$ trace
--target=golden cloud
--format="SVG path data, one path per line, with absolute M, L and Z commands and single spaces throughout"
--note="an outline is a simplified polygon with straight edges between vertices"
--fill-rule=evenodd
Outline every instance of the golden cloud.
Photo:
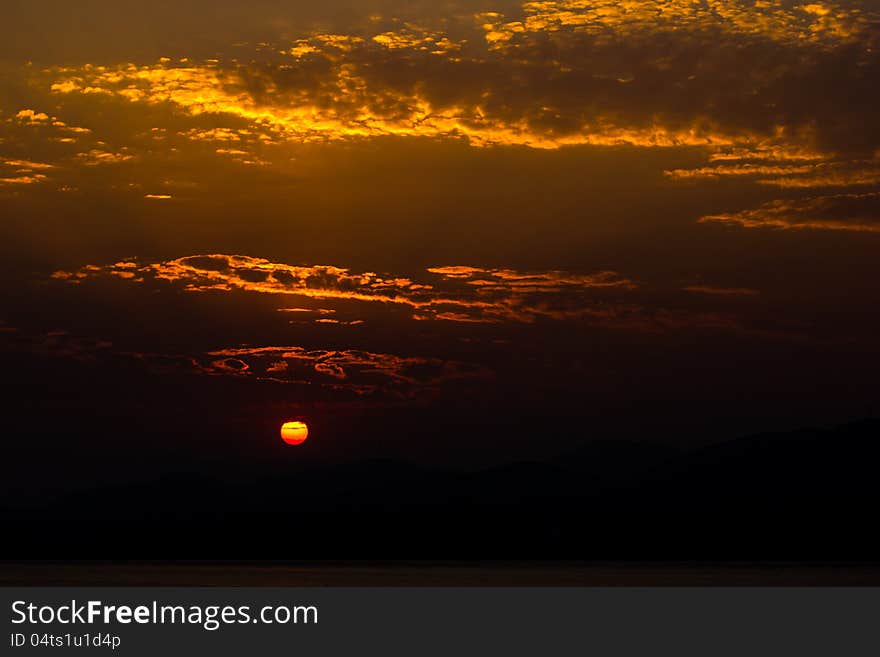
M 472 267 L 435 267 L 427 270 L 428 280 L 422 281 L 371 272 L 352 272 L 348 269 L 332 266 L 296 266 L 243 255 L 212 254 L 186 257 L 153 264 L 124 261 L 108 266 L 90 265 L 75 271 L 56 271 L 52 278 L 76 283 L 98 276 L 113 276 L 141 283 L 150 280 L 176 284 L 191 292 L 242 291 L 325 300 L 345 300 L 389 305 L 409 310 L 415 320 L 433 319 L 449 321 L 514 322 L 533 322 L 540 318 L 554 319 L 604 317 L 607 309 L 596 307 L 590 298 L 591 291 L 605 289 L 634 290 L 635 283 L 615 272 L 605 271 L 589 274 L 575 274 L 559 271 L 521 272 L 510 269 L 488 269 Z
M 171 103 L 194 116 L 205 114 L 225 115 L 242 119 L 275 136 L 265 138 L 310 142 L 389 136 L 435 138 L 447 137 L 464 138 L 474 146 L 515 145 L 551 149 L 572 145 L 594 145 L 609 146 L 627 144 L 643 146 L 722 145 L 744 140 L 748 142 L 760 140 L 760 136 L 724 132 L 701 117 L 687 125 L 671 127 L 658 121 L 647 125 L 617 125 L 611 117 L 596 116 L 581 123 L 576 130 L 563 132 L 539 130 L 530 118 L 495 118 L 476 102 L 440 106 L 426 93 L 419 90 L 374 89 L 368 79 L 359 76 L 351 66 L 341 66 L 314 90 L 280 89 L 272 78 L 276 73 L 283 76 L 288 69 L 283 66 L 274 70 L 246 69 L 225 72 L 215 64 L 198 67 L 172 68 L 161 65 L 136 66 L 132 64 L 108 71 L 106 67 L 64 68 L 53 70 L 54 75 L 70 76 L 51 87 L 58 93 L 85 93 L 95 88 L 132 102 Z M 278 96 L 255 98 L 247 91 L 252 86 L 274 87 Z M 223 131 L 212 130 L 200 138 L 216 137 Z
M 708 167 L 700 167 L 692 169 L 679 169 L 669 170 L 664 172 L 668 177 L 681 179 L 696 178 L 752 177 L 771 175 L 787 176 L 815 172 L 815 165 L 783 165 L 751 164 L 747 163 L 732 165 L 720 165 Z
M 849 162 L 829 163 L 812 167 L 805 175 L 785 176 L 775 178 L 758 180 L 760 184 L 792 189 L 799 188 L 804 189 L 826 187 L 863 187 L 880 185 L 880 163 L 874 161 L 870 162 Z
M 249 130 L 281 140 L 303 142 L 392 136 L 463 139 L 475 146 L 503 145 L 554 148 L 570 145 L 733 146 L 793 148 L 815 121 L 779 106 L 775 87 L 796 69 L 801 77 L 825 76 L 826 57 L 855 57 L 851 65 L 869 64 L 868 68 L 840 68 L 847 75 L 869 75 L 876 58 L 870 54 L 870 19 L 863 12 L 829 3 L 794 6 L 781 0 L 692 2 L 688 0 L 621 2 L 610 0 L 560 0 L 524 3 L 516 18 L 493 12 L 462 18 L 442 30 L 411 24 L 377 24 L 357 34 L 311 34 L 249 63 L 160 59 L 155 64 L 61 67 L 46 70 L 48 88 L 57 94 L 100 94 L 136 103 L 169 104 L 192 116 L 209 114 L 245 120 Z M 226 139 L 233 128 L 220 127 L 193 138 Z M 477 27 L 483 41 L 451 36 Z M 759 65 L 732 66 L 730 59 L 753 58 Z M 865 45 L 864 51 L 848 52 L 850 44 Z M 736 111 L 719 109 L 748 102 Z M 542 55 L 550 40 L 552 56 Z
M 116 164 L 134 159 L 134 155 L 124 152 L 114 152 L 98 149 L 92 149 L 86 152 L 79 153 L 74 157 L 82 164 L 88 166 L 93 166 L 105 164 Z
M 485 32 L 486 41 L 495 48 L 509 48 L 519 40 L 534 34 L 575 33 L 599 37 L 609 34 L 637 39 L 647 34 L 662 32 L 677 32 L 682 29 L 716 32 L 742 37 L 755 37 L 792 45 L 805 44 L 831 46 L 858 40 L 868 23 L 862 12 L 832 3 L 816 3 L 796 5 L 778 0 L 764 0 L 750 4 L 739 0 L 710 0 L 703 2 L 683 0 L 547 0 L 523 3 L 520 20 L 507 21 L 503 15 L 495 12 L 477 15 Z
M 39 174 L 32 175 L 28 174 L 4 177 L 0 177 L 0 185 L 30 185 L 44 182 L 49 179 L 46 175 Z
M 703 223 L 720 223 L 740 226 L 747 228 L 767 228 L 785 230 L 827 230 L 860 232 L 880 232 L 880 191 L 861 194 L 841 194 L 813 197 L 802 199 L 787 199 L 775 200 L 765 203 L 756 208 L 729 213 L 725 213 L 703 216 L 699 221 Z
M 0 185 L 8 186 L 31 185 L 47 181 L 50 178 L 43 172 L 54 168 L 53 164 L 20 159 L 15 159 L 0 157 Z
M 835 161 L 828 157 L 810 156 L 809 160 L 797 154 L 791 154 L 789 163 L 781 162 L 786 156 L 778 155 L 765 159 L 756 154 L 745 154 L 735 157 L 709 158 L 722 163 L 692 168 L 668 170 L 664 172 L 667 177 L 680 180 L 702 179 L 719 180 L 727 178 L 749 178 L 762 185 L 793 189 L 804 189 L 826 187 L 859 187 L 880 185 L 880 159 L 841 160 Z

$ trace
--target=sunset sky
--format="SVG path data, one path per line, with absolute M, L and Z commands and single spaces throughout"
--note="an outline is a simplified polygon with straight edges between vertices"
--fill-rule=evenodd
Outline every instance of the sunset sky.
M 225 450 L 230 459 L 296 459 L 277 434 L 283 420 L 307 420 L 310 448 L 324 460 L 398 455 L 433 462 L 499 460 L 552 454 L 581 439 L 625 437 L 692 444 L 753 432 L 841 422 L 876 415 L 880 286 L 880 4 L 870 2 L 550 0 L 520 3 L 503 0 L 327 2 L 265 0 L 29 2 L 6 0 L 0 35 L 0 218 L 3 224 L 0 322 L 8 441 L 63 441 L 68 455 L 108 441 L 137 460 Z

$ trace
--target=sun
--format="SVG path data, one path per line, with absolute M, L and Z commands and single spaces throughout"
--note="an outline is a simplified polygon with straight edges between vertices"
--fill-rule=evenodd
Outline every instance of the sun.
M 284 442 L 290 445 L 298 445 L 304 442 L 308 436 L 308 428 L 305 422 L 299 421 L 290 421 L 282 424 L 280 434 Z

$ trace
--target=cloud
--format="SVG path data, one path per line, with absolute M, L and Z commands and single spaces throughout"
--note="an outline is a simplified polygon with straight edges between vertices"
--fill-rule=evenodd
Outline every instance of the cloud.
M 664 172 L 667 177 L 676 180 L 720 180 L 734 178 L 748 179 L 757 184 L 788 189 L 806 189 L 828 187 L 867 187 L 880 185 L 880 159 L 834 160 L 831 156 L 792 154 L 787 156 L 779 154 L 764 156 L 758 153 L 743 153 L 721 157 L 711 156 L 712 165 L 668 170 Z
M 756 291 L 744 288 L 703 285 L 685 289 L 642 286 L 616 272 L 602 271 L 589 274 L 563 271 L 520 271 L 508 268 L 486 268 L 460 265 L 432 267 L 416 278 L 351 270 L 329 265 L 297 266 L 244 255 L 208 254 L 150 263 L 127 260 L 105 266 L 91 265 L 75 270 L 54 272 L 53 280 L 80 285 L 99 278 L 115 278 L 161 292 L 181 290 L 197 294 L 251 293 L 277 296 L 279 304 L 273 311 L 291 316 L 290 322 L 347 331 L 366 325 L 377 327 L 388 321 L 395 331 L 408 330 L 399 326 L 400 321 L 435 322 L 467 329 L 478 325 L 495 326 L 502 331 L 544 322 L 614 331 L 661 333 L 676 331 L 719 331 L 771 336 L 772 330 L 751 328 L 724 307 L 695 310 L 685 297 L 695 292 L 716 296 L 749 295 Z M 290 298 L 317 300 L 321 305 L 315 308 L 287 305 Z
M 672 178 L 714 178 L 737 177 L 753 177 L 771 175 L 783 175 L 788 176 L 813 172 L 816 165 L 773 165 L 744 163 L 746 164 L 727 164 L 689 169 L 677 169 L 665 171 L 666 175 Z
M 156 374 L 185 374 L 241 378 L 264 382 L 314 387 L 324 390 L 332 395 L 340 392 L 356 397 L 368 396 L 373 400 L 411 399 L 430 393 L 449 381 L 492 379 L 493 373 L 483 365 L 433 357 L 409 356 L 356 349 L 310 349 L 300 346 L 235 347 L 190 354 L 135 351 L 119 348 L 110 341 L 81 337 L 62 330 L 31 332 L 0 322 L 1 349 L 12 342 L 17 351 L 25 351 L 37 357 L 65 359 L 83 363 L 113 364 L 127 366 L 134 364 Z
M 30 124 L 48 123 L 50 121 L 50 117 L 46 114 L 42 112 L 36 112 L 31 109 L 23 109 L 16 113 L 15 118 L 20 122 Z
M 330 318 L 323 318 L 319 319 L 315 319 L 314 322 L 321 324 L 332 324 L 350 326 L 354 326 L 359 325 L 364 323 L 364 320 L 341 320 Z
M 75 157 L 81 163 L 87 166 L 93 166 L 107 164 L 116 164 L 134 159 L 134 155 L 123 152 L 112 152 L 99 149 L 92 149 L 86 152 L 78 153 Z
M 36 162 L 27 160 L 17 160 L 0 157 L 0 164 L 18 169 L 22 171 L 42 170 L 56 168 L 52 164 L 40 162 Z
M 759 180 L 759 184 L 791 189 L 806 189 L 826 187 L 861 187 L 880 186 L 880 160 L 872 161 L 842 162 L 825 163 L 812 167 L 802 175 L 790 175 L 768 179 Z
M 699 221 L 703 223 L 721 223 L 740 226 L 746 228 L 767 228 L 783 230 L 826 230 L 863 232 L 880 232 L 880 191 L 860 194 L 853 193 L 819 196 L 801 199 L 787 199 L 770 201 L 752 209 L 704 216 Z
M 54 168 L 52 164 L 21 159 L 13 159 L 0 156 L 0 186 L 31 185 L 48 181 L 49 177 L 45 172 Z
M 349 386 L 359 394 L 394 390 L 402 394 L 414 394 L 417 389 L 435 387 L 449 380 L 491 377 L 490 372 L 481 366 L 443 359 L 399 355 L 351 349 L 331 350 L 324 349 L 312 350 L 296 345 L 230 348 L 208 352 L 206 356 L 216 358 L 205 369 L 205 373 L 223 373 L 274 381 L 300 383 L 307 380 L 319 385 L 328 385 L 334 388 Z
M 69 125 L 55 116 L 51 116 L 45 112 L 32 110 L 34 109 L 21 109 L 4 121 L 5 128 L 14 127 L 49 130 L 59 134 L 74 135 L 83 135 L 92 132 L 87 128 Z
M 97 276 L 114 276 L 142 283 L 148 280 L 172 283 L 190 292 L 242 291 L 325 300 L 344 300 L 387 305 L 409 310 L 414 318 L 469 322 L 533 322 L 539 319 L 604 318 L 608 308 L 600 308 L 590 294 L 603 290 L 631 291 L 637 287 L 635 283 L 615 272 L 605 271 L 585 275 L 560 271 L 522 272 L 510 269 L 489 269 L 457 266 L 428 268 L 424 281 L 417 281 L 407 277 L 360 272 L 333 266 L 296 266 L 243 255 L 211 254 L 185 257 L 158 263 L 144 264 L 134 261 L 122 261 L 109 266 L 90 265 L 75 271 L 57 271 L 52 278 L 76 283 Z
M 335 314 L 336 310 L 335 309 L 319 308 L 278 308 L 277 311 L 279 312 L 292 313 L 315 313 L 321 315 L 326 315 Z
M 0 177 L 0 185 L 29 185 L 44 182 L 49 178 L 42 174 L 28 175 L 20 175 L 5 177 Z
M 71 125 L 55 116 L 42 111 L 27 108 L 8 114 L 0 120 L 0 186 L 29 186 L 52 181 L 65 182 L 72 172 L 83 166 L 120 162 L 134 158 L 129 154 L 107 151 L 103 142 L 95 139 L 88 128 Z M 61 185 L 61 190 L 71 190 L 71 185 Z M 0 109 L 0 118 L 5 115 Z M 88 150 L 79 150 L 84 147 Z
M 170 104 L 189 116 L 210 115 L 245 121 L 247 130 L 272 140 L 298 142 L 357 139 L 387 136 L 463 139 L 474 146 L 509 145 L 551 149 L 567 145 L 707 146 L 712 147 L 859 149 L 880 144 L 880 131 L 869 118 L 877 99 L 878 60 L 870 13 L 833 3 L 793 4 L 779 0 L 716 0 L 706 3 L 676 0 L 619 3 L 608 0 L 561 0 L 524 3 L 518 11 L 455 16 L 435 26 L 379 20 L 350 34 L 315 32 L 286 44 L 261 45 L 250 58 L 123 63 L 115 66 L 54 67 L 43 72 L 44 84 L 58 95 L 100 95 L 138 104 Z M 209 130 L 242 130 L 232 125 Z
M 836 194 L 772 200 L 758 207 L 734 212 L 711 214 L 699 218 L 701 223 L 719 222 L 748 228 L 769 227 L 780 229 L 809 229 L 849 231 L 855 233 L 877 232 L 880 221 L 880 205 L 876 202 L 880 192 L 875 191 L 880 185 L 880 159 L 876 151 L 871 158 L 842 159 L 830 154 L 824 155 L 809 151 L 749 150 L 733 149 L 726 152 L 712 154 L 709 165 L 664 171 L 667 177 L 678 181 L 743 179 L 757 185 L 776 188 L 800 195 L 819 189 L 841 190 Z
M 772 0 L 756 3 L 721 0 L 699 3 L 682 0 L 658 2 L 617 2 L 613 0 L 547 0 L 524 3 L 520 20 L 506 22 L 504 16 L 496 12 L 481 14 L 486 41 L 498 48 L 507 49 L 534 34 L 569 32 L 599 37 L 608 34 L 639 39 L 647 34 L 674 33 L 683 28 L 693 31 L 703 31 L 731 36 L 759 38 L 794 45 L 812 44 L 826 47 L 857 39 L 865 21 L 858 10 L 846 9 L 832 3 L 816 3 L 797 5 Z

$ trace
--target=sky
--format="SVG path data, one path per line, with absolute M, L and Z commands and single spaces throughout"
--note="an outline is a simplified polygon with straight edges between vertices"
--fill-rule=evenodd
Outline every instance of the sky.
M 31 448 L 64 445 L 45 478 L 75 458 L 83 470 L 102 468 L 84 455 L 137 455 L 131 468 L 221 453 L 232 462 L 301 458 L 277 436 L 281 421 L 308 421 L 310 459 L 402 457 L 436 463 L 540 458 L 587 439 L 621 437 L 689 444 L 749 433 L 849 421 L 877 414 L 880 233 L 880 5 L 875 2 L 793 2 L 777 0 L 362 2 L 10 2 L 0 30 L 0 295 L 0 331 L 8 441 Z

